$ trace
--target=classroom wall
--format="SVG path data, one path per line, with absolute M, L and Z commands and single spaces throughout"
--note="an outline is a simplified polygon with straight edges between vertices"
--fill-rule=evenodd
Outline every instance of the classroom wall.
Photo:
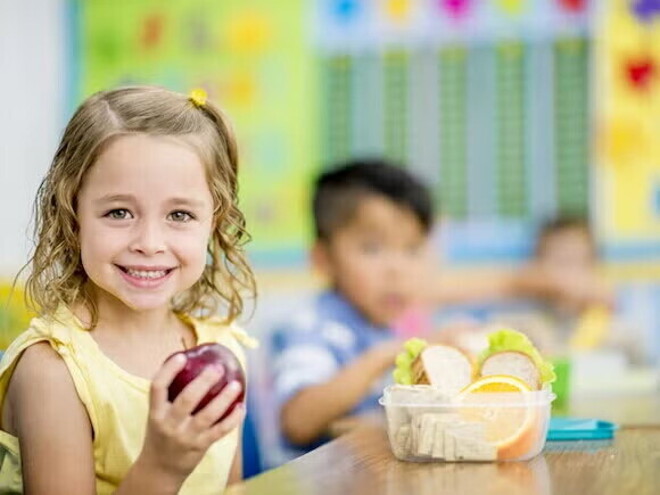
M 428 33 L 451 33 L 453 28 L 436 7 L 434 17 L 414 15 L 398 29 L 390 13 L 369 12 L 388 2 L 320 0 L 316 2 L 290 0 L 276 5 L 265 0 L 217 2 L 200 14 L 199 2 L 177 0 L 166 4 L 121 0 L 110 3 L 97 0 L 0 0 L 0 97 L 5 118 L 0 119 L 0 204 L 5 212 L 0 247 L 0 277 L 12 276 L 26 259 L 29 247 L 26 235 L 33 196 L 55 148 L 62 126 L 75 105 L 93 90 L 133 82 L 156 82 L 185 92 L 196 85 L 204 85 L 229 112 L 239 133 L 243 162 L 242 201 L 254 238 L 250 252 L 261 268 L 303 269 L 310 222 L 306 213 L 308 178 L 321 162 L 358 153 L 382 152 L 385 121 L 398 130 L 397 112 L 404 112 L 410 129 L 401 145 L 410 150 L 404 156 L 440 193 L 445 220 L 440 248 L 450 262 L 467 264 L 520 261 L 528 252 L 534 222 L 555 211 L 548 197 L 554 173 L 567 185 L 565 201 L 575 201 L 574 186 L 585 182 L 553 170 L 551 163 L 552 120 L 540 118 L 553 112 L 538 103 L 554 98 L 550 90 L 535 83 L 554 77 L 548 67 L 530 79 L 534 103 L 528 120 L 535 133 L 530 143 L 546 143 L 529 153 L 530 183 L 526 216 L 500 215 L 504 203 L 495 208 L 494 193 L 513 200 L 517 194 L 497 192 L 487 160 L 467 158 L 469 175 L 458 186 L 451 181 L 466 172 L 438 163 L 438 120 L 464 122 L 466 115 L 450 113 L 440 120 L 429 104 L 420 109 L 408 93 L 434 93 L 439 85 L 431 73 L 478 72 L 499 56 L 496 49 L 475 49 L 470 43 L 477 30 L 454 29 L 458 44 L 438 53 L 414 49 L 422 38 L 431 48 L 448 40 L 436 40 Z M 653 125 L 647 88 L 631 86 L 622 77 L 619 86 L 603 84 L 593 98 L 600 110 L 593 134 L 601 143 L 593 150 L 604 150 L 616 158 L 617 166 L 603 153 L 592 167 L 592 212 L 609 262 L 644 265 L 623 274 L 658 279 L 660 189 L 656 164 L 645 161 L 628 167 L 629 155 L 652 156 L 641 152 L 638 108 Z M 625 36 L 610 36 L 592 53 L 600 62 L 591 80 L 604 80 L 641 56 L 646 38 L 658 39 L 659 30 L 624 11 L 627 4 L 622 0 L 587 5 L 610 5 L 616 14 L 604 24 L 567 23 L 535 8 L 506 29 L 521 30 L 523 42 L 536 21 L 580 36 L 569 43 L 533 45 L 524 63 L 533 74 L 539 61 L 570 54 L 583 45 L 575 41 L 590 31 L 625 32 Z M 493 110 L 474 97 L 469 122 L 488 121 Z M 468 148 L 483 154 L 483 129 L 470 127 L 463 132 L 478 144 Z M 385 57 L 393 39 L 407 47 L 408 55 Z M 468 85 L 464 98 L 482 93 L 482 77 Z M 503 19 L 492 5 L 482 19 Z M 501 180 L 502 186 L 522 187 L 520 181 Z M 488 208 L 473 201 L 491 198 Z M 444 81 L 442 91 L 458 90 Z M 408 5 L 432 5 L 421 0 Z M 485 23 L 491 31 L 500 24 Z M 470 212 L 468 223 L 460 216 Z M 618 103 L 606 108 L 603 101 Z
M 259 264 L 260 299 L 255 315 L 243 324 L 266 344 L 268 332 L 278 320 L 287 317 L 320 283 L 309 276 L 305 262 L 307 182 L 321 153 L 328 159 L 341 159 L 353 153 L 380 152 L 384 147 L 385 131 L 373 123 L 389 122 L 391 135 L 398 137 L 399 122 L 379 112 L 401 112 L 401 105 L 383 105 L 384 95 L 371 83 L 385 78 L 392 84 L 381 88 L 399 95 L 399 101 L 412 92 L 437 90 L 435 65 L 424 66 L 431 59 L 450 75 L 466 70 L 478 76 L 466 90 L 475 95 L 483 93 L 480 72 L 496 52 L 478 49 L 466 68 L 463 51 L 449 48 L 438 62 L 435 52 L 402 59 L 398 54 L 381 59 L 380 45 L 364 57 L 364 44 L 346 47 L 347 38 L 340 29 L 360 24 L 332 25 L 330 17 L 349 22 L 348 5 L 385 5 L 385 1 L 343 2 L 296 0 L 276 2 L 269 0 L 217 0 L 210 14 L 198 8 L 199 1 L 148 2 L 133 0 L 0 0 L 0 265 L 0 303 L 3 279 L 11 279 L 26 260 L 30 245 L 27 234 L 33 198 L 73 106 L 93 90 L 129 82 L 158 82 L 183 92 L 201 84 L 223 96 L 242 140 L 242 153 L 248 174 L 241 193 L 257 243 L 264 248 L 252 254 Z M 660 229 L 660 193 L 656 194 L 649 221 L 629 228 L 633 242 L 642 237 L 641 247 L 628 250 L 625 243 L 618 243 L 611 257 L 619 263 L 611 269 L 616 280 L 636 279 L 625 292 L 625 306 L 632 321 L 642 329 L 651 355 L 660 360 L 660 268 L 657 230 L 647 229 L 649 223 Z M 483 276 L 480 257 L 495 265 L 524 258 L 531 232 L 522 223 L 444 222 L 439 247 L 451 263 L 463 262 L 472 276 Z M 394 140 L 394 155 L 409 147 L 411 163 L 417 172 L 428 171 L 443 151 L 425 138 L 437 136 L 438 117 L 418 101 L 409 108 L 410 115 L 429 114 L 410 127 L 424 134 L 411 133 L 408 140 Z M 630 192 L 651 177 L 645 164 L 635 181 L 629 182 L 626 167 L 611 168 L 607 187 L 596 203 L 605 221 L 627 217 L 616 214 L 610 191 L 625 184 L 618 205 L 638 205 L 653 195 Z M 171 18 L 191 21 L 181 38 L 164 36 L 164 50 L 144 51 L 131 30 L 153 19 L 154 6 L 169 12 Z M 487 207 L 450 194 L 461 189 L 451 184 L 439 191 L 450 213 L 489 212 Z M 628 156 L 635 145 L 636 127 L 610 128 L 615 151 Z M 624 53 L 643 47 L 646 33 L 637 26 L 615 25 L 641 37 L 621 36 L 611 43 L 627 41 Z M 545 214 L 549 180 L 540 177 L 531 210 Z M 208 37 L 194 35 L 201 16 L 219 20 Z M 540 146 L 534 154 L 537 170 L 551 176 L 546 149 Z M 181 42 L 205 45 L 196 59 L 184 51 L 171 48 Z M 256 365 L 252 375 L 257 389 L 269 387 L 265 375 Z M 485 179 L 482 187 L 475 187 L 472 197 L 493 199 Z M 532 61 L 553 56 L 542 45 L 532 52 Z M 482 150 L 467 171 L 480 177 Z M 475 150 L 481 150 L 482 129 L 470 135 Z M 533 82 L 548 84 L 553 74 L 539 71 Z M 470 114 L 472 120 L 482 120 L 483 105 L 476 104 Z M 439 186 L 440 169 L 427 177 L 433 187 Z M 408 73 L 414 75 L 405 92 L 398 92 Z M 352 28 L 357 37 L 371 35 L 371 30 Z M 317 5 L 315 18 L 309 15 L 309 5 Z M 539 107 L 535 92 L 536 110 L 550 112 L 551 108 Z M 333 33 L 337 34 L 338 46 L 331 44 Z M 624 0 L 611 0 L 611 4 L 623 5 Z M 543 134 L 544 141 L 551 142 L 551 134 Z M 334 5 L 335 11 L 320 7 Z M 570 51 L 574 45 L 561 45 Z
M 0 244 L 0 278 L 13 277 L 17 269 L 26 261 L 29 245 L 26 230 L 30 219 L 32 202 L 40 180 L 54 152 L 64 119 L 63 109 L 65 89 L 65 34 L 62 19 L 64 2 L 60 0 L 32 0 L 24 1 L 0 0 L 0 127 Z

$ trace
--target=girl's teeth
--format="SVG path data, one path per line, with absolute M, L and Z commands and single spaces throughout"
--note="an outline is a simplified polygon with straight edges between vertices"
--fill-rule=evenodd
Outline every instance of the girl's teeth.
M 155 279 L 160 278 L 166 275 L 167 271 L 163 270 L 159 271 L 141 271 L 137 270 L 127 269 L 127 273 L 132 276 L 137 278 L 150 279 Z

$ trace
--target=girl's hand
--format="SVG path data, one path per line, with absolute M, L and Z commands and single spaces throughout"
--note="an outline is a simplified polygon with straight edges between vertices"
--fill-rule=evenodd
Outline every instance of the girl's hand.
M 150 393 L 149 416 L 144 445 L 138 461 L 164 475 L 183 482 L 201 460 L 210 446 L 240 425 L 244 417 L 244 405 L 239 405 L 222 422 L 216 423 L 241 392 L 241 385 L 237 382 L 231 382 L 205 407 L 193 416 L 192 412 L 207 393 L 223 375 L 209 367 L 187 385 L 171 404 L 168 400 L 168 387 L 176 375 L 185 365 L 185 356 L 178 355 L 163 364 L 152 381 Z

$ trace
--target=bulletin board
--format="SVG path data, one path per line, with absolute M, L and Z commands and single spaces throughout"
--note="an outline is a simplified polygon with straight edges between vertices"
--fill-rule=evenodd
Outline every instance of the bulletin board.
M 314 110 L 310 103 L 315 100 L 311 47 L 306 41 L 305 0 L 270 1 L 158 0 L 72 0 L 70 7 L 72 42 L 71 73 L 76 75 L 72 82 L 71 107 L 75 107 L 83 98 L 99 90 L 129 84 L 158 84 L 177 91 L 187 92 L 196 87 L 204 87 L 211 99 L 228 113 L 237 131 L 241 156 L 240 185 L 241 203 L 253 240 L 250 244 L 250 255 L 258 259 L 265 258 L 273 264 L 288 264 L 299 259 L 307 239 L 306 192 L 311 171 L 317 166 L 313 120 Z
M 590 151 L 591 100 L 590 85 L 595 9 L 586 1 L 493 0 L 489 1 L 461 0 L 411 1 L 400 0 L 330 0 L 317 3 L 317 48 L 322 65 L 321 114 L 321 155 L 327 166 L 354 155 L 383 154 L 414 170 L 431 186 L 441 208 L 443 248 L 450 261 L 461 262 L 518 260 L 528 254 L 538 221 L 560 214 L 590 216 L 592 162 Z
M 655 0 L 427 0 L 329 0 L 318 3 L 317 38 L 326 84 L 322 91 L 322 157 L 328 164 L 356 154 L 384 154 L 416 170 L 435 191 L 443 218 L 441 243 L 448 258 L 456 262 L 519 260 L 529 254 L 538 223 L 559 214 L 590 217 L 608 261 L 654 261 L 660 258 L 660 85 L 660 3 Z
M 72 0 L 72 107 L 93 91 L 122 84 L 157 83 L 182 92 L 201 85 L 229 113 L 237 129 L 242 153 L 241 200 L 253 238 L 250 249 L 253 261 L 264 266 L 301 267 L 310 238 L 308 189 L 314 172 L 351 157 L 384 154 L 419 174 L 432 190 L 440 205 L 441 233 L 438 242 L 445 258 L 456 263 L 520 261 L 530 253 L 538 222 L 560 214 L 588 216 L 593 222 L 608 261 L 654 261 L 660 258 L 660 139 L 660 53 L 651 49 L 660 45 L 660 8 L 655 0 L 293 0 L 282 1 L 144 0 Z
M 611 0 L 598 25 L 602 41 L 597 47 L 597 81 L 595 98 L 597 102 L 596 150 L 598 159 L 598 190 L 597 203 L 600 223 L 606 236 L 622 257 L 660 256 L 660 138 L 660 2 L 650 0 Z

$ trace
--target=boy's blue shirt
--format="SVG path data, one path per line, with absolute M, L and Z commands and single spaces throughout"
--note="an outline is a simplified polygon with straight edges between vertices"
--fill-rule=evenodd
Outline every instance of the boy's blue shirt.
M 306 307 L 295 313 L 289 321 L 277 327 L 272 336 L 270 348 L 272 353 L 273 381 L 276 405 L 279 410 L 288 400 L 305 387 L 326 382 L 340 370 L 378 343 L 393 339 L 392 329 L 371 325 L 348 300 L 335 291 L 326 291 L 317 296 L 312 305 Z M 383 386 L 389 381 L 386 375 L 382 383 L 377 383 L 372 390 L 350 413 L 356 413 L 378 407 L 377 401 L 382 393 Z

